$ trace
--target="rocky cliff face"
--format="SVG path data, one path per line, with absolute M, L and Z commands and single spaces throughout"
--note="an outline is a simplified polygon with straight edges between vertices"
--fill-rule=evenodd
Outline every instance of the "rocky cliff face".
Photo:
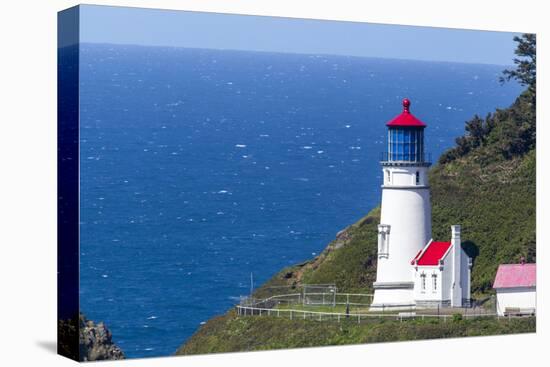
M 92 321 L 87 319 L 83 314 L 71 318 L 66 320 L 59 320 L 58 325 L 58 353 L 68 358 L 78 361 L 118 360 L 125 358 L 124 354 L 120 348 L 112 342 L 112 334 L 102 322 L 96 324 Z
M 108 328 L 101 322 L 97 324 L 90 320 L 87 320 L 84 315 L 81 314 L 79 320 L 80 324 L 79 331 L 79 355 L 81 361 L 112 360 L 117 360 L 125 358 L 124 354 L 120 348 L 112 342 L 112 335 Z

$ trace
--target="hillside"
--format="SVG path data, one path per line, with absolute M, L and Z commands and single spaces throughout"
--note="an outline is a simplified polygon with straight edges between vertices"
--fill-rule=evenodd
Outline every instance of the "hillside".
M 308 320 L 291 320 L 283 318 L 269 317 L 236 317 L 233 310 L 225 315 L 214 318 L 206 324 L 184 345 L 177 350 L 176 355 L 233 352 L 336 345 L 430 339 L 534 332 L 536 322 L 535 318 L 512 319 L 473 319 L 447 322 L 412 320 L 400 323 L 393 320 L 381 320 L 375 319 L 359 325 L 356 321 L 324 322 Z
M 432 197 L 433 238 L 449 241 L 451 224 L 462 224 L 462 246 L 473 259 L 472 290 L 474 298 L 481 300 L 492 292 L 491 285 L 499 264 L 517 262 L 522 255 L 530 262 L 536 262 L 536 153 L 535 84 L 528 87 L 509 108 L 496 111 L 483 119 L 476 116 L 466 123 L 466 134 L 458 138 L 456 147 L 445 152 L 429 173 Z M 315 346 L 480 335 L 490 335 L 536 331 L 535 318 L 511 320 L 481 319 L 456 320 L 450 323 L 427 321 L 412 321 L 374 320 L 359 324 L 286 319 L 270 317 L 238 317 L 233 309 L 226 314 L 212 319 L 204 324 L 175 354 L 190 354 Z M 254 296 L 259 298 L 269 295 L 269 287 L 285 285 L 290 287 L 305 284 L 335 283 L 340 292 L 370 292 L 376 274 L 377 228 L 379 221 L 379 208 L 375 208 L 356 223 L 341 231 L 319 256 L 311 260 L 282 270 L 255 292 Z

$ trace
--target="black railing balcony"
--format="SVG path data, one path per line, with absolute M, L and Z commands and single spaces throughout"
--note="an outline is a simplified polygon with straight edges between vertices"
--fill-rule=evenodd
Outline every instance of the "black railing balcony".
M 399 163 L 403 164 L 410 163 L 429 164 L 431 161 L 431 153 L 408 153 L 386 152 L 380 152 L 380 161 L 386 163 Z

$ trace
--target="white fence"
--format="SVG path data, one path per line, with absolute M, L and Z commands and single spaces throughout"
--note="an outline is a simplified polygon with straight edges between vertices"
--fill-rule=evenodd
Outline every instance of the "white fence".
M 293 293 L 276 295 L 263 299 L 256 299 L 248 297 L 242 297 L 240 303 L 241 306 L 252 306 L 270 308 L 280 304 L 285 304 L 289 305 L 294 304 L 298 304 L 314 306 L 334 306 L 338 305 L 363 306 L 367 307 L 371 306 L 373 294 L 349 293 L 323 292 L 305 292 L 303 293 Z M 388 309 L 393 306 L 388 305 Z
M 292 309 L 265 308 L 249 306 L 243 306 L 239 305 L 235 307 L 239 316 L 270 316 L 283 317 L 291 319 L 298 319 L 324 321 L 331 321 L 352 320 L 358 323 L 369 319 L 384 318 L 397 320 L 401 321 L 409 319 L 442 319 L 445 323 L 449 319 L 453 320 L 454 314 L 417 314 L 414 312 L 404 312 L 388 314 L 389 313 L 348 313 L 326 312 Z M 470 314 L 462 314 L 461 317 L 466 318 L 489 317 L 496 317 L 497 313 L 472 313 Z

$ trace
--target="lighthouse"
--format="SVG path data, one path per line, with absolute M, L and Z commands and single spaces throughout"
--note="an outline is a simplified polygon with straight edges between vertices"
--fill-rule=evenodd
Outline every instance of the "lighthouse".
M 411 261 L 431 240 L 431 216 L 430 193 L 427 173 L 430 163 L 424 151 L 424 131 L 427 126 L 410 112 L 411 102 L 407 99 L 403 99 L 403 112 L 387 123 L 387 151 L 383 153 L 381 163 L 383 175 L 380 225 L 378 225 L 378 256 L 376 281 L 373 285 L 374 297 L 371 306 L 372 310 L 390 310 L 407 309 L 415 306 L 414 281 L 411 275 Z

